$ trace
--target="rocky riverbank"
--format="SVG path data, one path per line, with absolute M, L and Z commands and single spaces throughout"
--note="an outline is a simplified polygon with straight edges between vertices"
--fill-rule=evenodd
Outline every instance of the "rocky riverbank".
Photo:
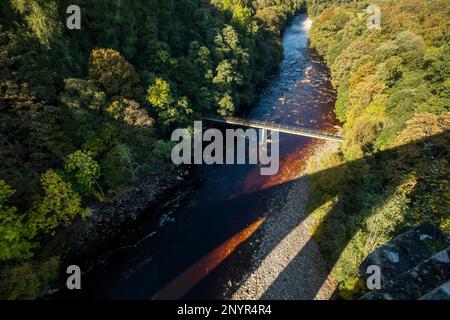
M 133 245 L 132 241 L 136 242 L 140 240 L 130 235 L 123 236 L 127 231 L 132 230 L 139 224 L 144 223 L 148 226 L 155 225 L 155 230 L 163 207 L 168 203 L 172 206 L 176 206 L 175 201 L 181 203 L 189 192 L 190 187 L 195 179 L 188 168 L 177 168 L 179 169 L 168 170 L 163 173 L 147 176 L 122 193 L 102 203 L 97 204 L 90 208 L 92 215 L 83 219 L 79 219 L 63 232 L 51 240 L 47 247 L 47 250 L 61 253 L 61 266 L 75 263 L 82 266 L 82 270 L 87 271 L 101 262 L 108 252 L 112 252 L 121 246 Z M 122 242 L 122 238 L 127 238 L 126 242 Z M 148 235 L 153 230 L 146 230 Z
M 310 181 L 306 165 L 294 181 L 286 184 L 286 188 L 277 194 L 275 200 L 275 208 L 269 216 L 260 233 L 259 247 L 252 258 L 253 267 L 251 273 L 246 275 L 230 299 L 289 299 L 302 300 L 317 299 L 321 300 L 332 299 L 337 286 L 337 282 L 328 277 L 328 273 L 323 258 L 320 253 L 318 245 L 310 234 L 309 229 L 311 221 L 306 212 L 306 206 L 308 202 L 310 190 Z M 319 154 L 326 150 L 336 150 L 338 144 L 334 142 L 326 142 L 317 146 L 310 157 L 310 161 L 317 159 Z
M 126 229 L 142 219 L 150 220 L 154 220 L 158 219 L 158 207 L 162 205 L 167 201 L 171 200 L 175 193 L 186 187 L 186 182 L 190 178 L 189 173 L 186 169 L 176 169 L 162 174 L 148 176 L 126 191 L 111 199 L 92 208 L 92 215 L 85 219 L 81 220 L 73 227 L 73 231 L 68 244 L 70 255 L 76 257 L 88 255 L 104 247 Z

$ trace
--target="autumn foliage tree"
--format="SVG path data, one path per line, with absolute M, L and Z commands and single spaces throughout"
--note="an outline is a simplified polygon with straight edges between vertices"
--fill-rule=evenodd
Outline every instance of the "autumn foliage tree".
M 140 80 L 139 76 L 132 65 L 117 51 L 110 49 L 94 49 L 91 53 L 89 61 L 89 79 L 91 80 L 106 92 L 110 97 L 138 98 L 142 93 L 142 89 L 140 85 Z

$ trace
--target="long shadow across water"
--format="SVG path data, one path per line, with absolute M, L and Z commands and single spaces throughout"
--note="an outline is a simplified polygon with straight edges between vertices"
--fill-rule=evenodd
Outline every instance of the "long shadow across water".
M 328 265 L 329 271 L 335 265 L 339 257 L 355 234 L 360 230 L 363 223 L 373 213 L 372 209 L 386 201 L 390 195 L 389 191 L 399 186 L 412 174 L 417 173 L 419 165 L 424 170 L 429 170 L 436 159 L 449 159 L 448 148 L 450 137 L 449 130 L 439 134 L 388 150 L 375 153 L 369 156 L 332 168 L 279 185 L 247 195 L 243 195 L 231 201 L 239 203 L 249 203 L 245 198 L 250 197 L 255 199 L 267 192 L 285 192 L 287 188 L 292 187 L 303 179 L 318 179 L 324 181 L 332 181 L 338 178 L 349 183 L 341 189 L 335 187 L 333 192 L 327 191 L 327 196 L 322 199 L 316 200 L 309 205 L 308 212 L 312 212 L 334 197 L 338 195 L 341 199 L 317 227 L 316 233 L 331 237 L 330 241 L 333 245 L 326 248 L 327 251 L 333 250 L 333 254 L 328 254 Z M 180 275 L 162 290 L 163 294 L 154 298 L 173 299 L 196 297 L 191 294 L 186 295 L 192 288 L 195 293 L 196 287 L 201 287 L 202 283 L 193 283 L 181 286 L 185 289 L 180 291 L 170 289 L 180 288 L 180 283 L 192 281 L 188 272 Z M 272 291 L 277 289 L 285 279 L 284 274 L 291 272 L 298 259 L 302 259 L 305 250 L 314 245 L 315 240 L 311 239 L 300 251 L 276 278 L 261 298 L 264 299 L 272 297 Z M 281 229 L 280 233 L 276 235 L 276 239 L 272 248 L 265 248 L 269 255 L 307 216 L 299 215 L 298 219 Z M 360 192 L 352 187 L 371 188 L 373 194 L 379 195 L 376 201 L 366 200 L 357 198 Z M 241 230 L 246 230 L 256 222 L 264 219 L 267 213 L 260 216 L 250 216 L 242 219 Z M 264 232 L 255 227 L 253 235 L 249 235 L 232 250 L 240 249 L 242 244 L 257 239 L 257 232 Z M 306 288 L 308 299 L 313 299 L 321 288 L 323 282 L 314 287 Z M 233 259 L 235 254 L 228 253 L 215 267 L 224 268 L 218 264 L 226 265 L 228 260 Z M 202 277 L 195 280 L 199 281 L 205 277 L 208 282 L 208 275 L 214 274 L 214 270 L 206 268 Z M 351 219 L 351 225 L 347 223 L 345 229 L 342 222 L 342 218 Z M 410 193 L 414 195 L 420 185 L 420 180 L 418 185 Z M 244 276 L 239 283 L 245 282 L 248 278 Z M 259 266 L 255 265 L 251 271 L 255 271 Z M 368 183 L 369 185 L 361 184 L 361 180 Z M 331 234 L 331 230 L 341 232 Z M 208 256 L 204 256 L 202 260 L 208 260 Z M 342 199 L 345 199 L 345 206 L 342 205 Z M 210 210 L 216 210 L 212 206 Z M 237 229 L 236 234 L 241 233 Z

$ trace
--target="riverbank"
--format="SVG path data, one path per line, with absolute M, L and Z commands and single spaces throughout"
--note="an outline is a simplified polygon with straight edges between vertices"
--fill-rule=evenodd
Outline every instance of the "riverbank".
M 259 247 L 252 257 L 252 271 L 246 275 L 244 280 L 230 297 L 232 299 L 243 300 L 250 299 L 311 300 L 309 299 L 325 300 L 332 299 L 338 283 L 328 276 L 328 271 L 318 245 L 310 233 L 312 218 L 308 216 L 306 208 L 311 190 L 310 180 L 306 164 L 310 161 L 314 162 L 324 152 L 332 152 L 338 149 L 339 144 L 335 142 L 325 142 L 316 145 L 308 160 L 296 179 L 289 183 L 279 192 L 274 197 L 274 210 L 268 215 L 267 220 L 260 233 Z
M 108 263 L 108 256 L 123 249 L 135 246 L 150 236 L 156 233 L 166 207 L 169 206 L 175 208 L 179 207 L 188 196 L 192 188 L 200 182 L 194 176 L 191 167 L 179 167 L 157 175 L 151 175 L 142 179 L 127 190 L 113 198 L 101 203 L 97 204 L 91 208 L 92 214 L 84 219 L 78 219 L 62 233 L 49 242 L 44 253 L 53 251 L 61 252 L 61 265 L 67 265 L 74 264 L 79 265 L 85 274 L 96 268 Z M 65 279 L 60 279 L 49 292 L 55 292 L 64 287 Z M 140 226 L 145 226 L 145 236 L 140 234 Z M 57 299 L 58 295 L 51 296 Z

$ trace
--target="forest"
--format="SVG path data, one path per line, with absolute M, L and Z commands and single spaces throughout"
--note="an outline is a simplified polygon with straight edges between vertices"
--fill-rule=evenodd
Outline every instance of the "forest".
M 167 167 L 172 144 L 168 135 L 174 127 L 187 126 L 201 114 L 230 115 L 251 105 L 259 89 L 277 66 L 283 55 L 279 36 L 285 24 L 301 7 L 302 0 L 270 0 L 260 1 L 238 0 L 138 0 L 134 1 L 116 0 L 76 1 L 82 12 L 82 26 L 80 30 L 66 29 L 67 7 L 73 3 L 67 0 L 9 0 L 0 2 L 0 295 L 0 299 L 34 299 L 46 291 L 56 278 L 61 258 L 59 252 L 46 252 L 44 244 L 71 224 L 76 217 L 87 217 L 91 214 L 90 205 L 115 197 L 144 175 L 156 174 Z
M 388 242 L 401 232 L 425 222 L 432 222 L 450 236 L 449 147 L 450 143 L 450 3 L 444 0 L 350 1 L 320 1 L 313 1 L 308 10 L 314 21 L 311 33 L 311 44 L 326 60 L 331 72 L 333 85 L 337 92 L 336 115 L 343 124 L 344 143 L 337 153 L 325 152 L 316 163 L 310 163 L 310 173 L 319 173 L 313 176 L 313 194 L 310 200 L 311 213 L 316 221 L 311 231 L 319 242 L 331 270 L 331 275 L 337 279 L 341 296 L 350 299 L 360 296 L 366 289 L 360 278 L 358 268 L 367 255 Z M 364 12 L 370 3 L 378 5 L 381 13 L 381 27 L 378 31 L 367 28 L 367 16 Z M 337 168 L 332 175 L 321 175 L 320 172 L 330 168 Z

